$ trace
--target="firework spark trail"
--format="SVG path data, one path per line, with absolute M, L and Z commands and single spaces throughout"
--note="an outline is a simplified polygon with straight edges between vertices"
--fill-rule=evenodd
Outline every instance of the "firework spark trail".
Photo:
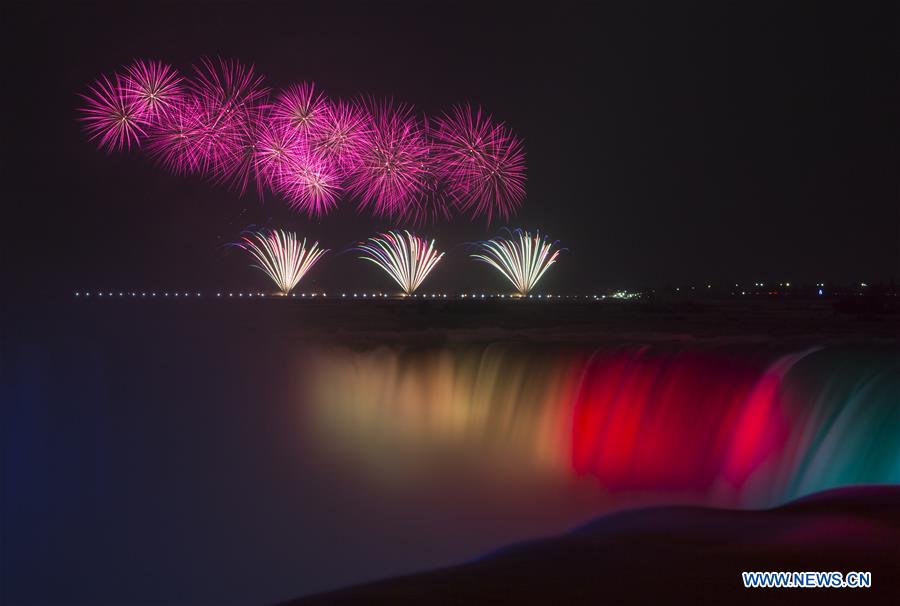
M 256 169 L 257 151 L 259 144 L 260 133 L 264 120 L 265 108 L 260 106 L 249 106 L 244 111 L 237 115 L 230 125 L 230 131 L 227 135 L 230 139 L 229 143 L 223 147 L 223 152 L 214 166 L 213 180 L 226 183 L 229 188 L 238 191 L 242 196 L 251 181 L 255 182 L 258 190 L 262 192 L 262 176 Z
M 115 151 L 130 150 L 132 145 L 139 146 L 141 138 L 146 135 L 147 119 L 139 98 L 130 93 L 127 79 L 119 74 L 115 74 L 112 81 L 104 75 L 89 87 L 89 94 L 81 95 L 85 102 L 85 106 L 81 108 L 81 119 L 89 140 L 97 142 L 98 146 L 108 152 Z
M 246 66 L 237 61 L 219 58 L 216 62 L 208 58 L 202 58 L 199 65 L 195 66 L 195 79 L 190 82 L 190 88 L 193 93 L 219 111 L 221 117 L 231 112 L 262 103 L 270 91 L 264 84 L 264 76 L 255 73 L 254 65 Z
M 246 233 L 236 245 L 251 254 L 258 264 L 253 266 L 264 272 L 275 282 L 282 294 L 287 295 L 322 256 L 326 253 L 328 249 L 319 249 L 317 241 L 307 250 L 306 245 L 306 238 L 299 242 L 296 233 L 280 230 L 271 230 L 267 233 L 254 232 Z
M 427 160 L 422 163 L 420 180 L 421 184 L 421 189 L 418 195 L 409 200 L 396 217 L 397 221 L 417 225 L 435 221 L 439 218 L 450 220 L 450 209 L 452 200 L 449 200 L 441 168 L 436 161 L 436 156 L 434 139 L 431 135 L 430 124 L 426 117 L 423 123 L 423 129 L 425 136 Z
M 419 225 L 434 221 L 440 218 L 450 219 L 450 210 L 446 194 L 440 177 L 430 168 L 426 168 L 422 176 L 422 189 L 419 195 L 408 202 L 397 215 L 396 220 L 402 223 L 410 223 L 414 225 Z
M 490 265 L 496 269 L 514 285 L 520 295 L 525 296 L 529 294 L 547 270 L 556 260 L 559 254 L 559 249 L 553 251 L 556 242 L 548 242 L 538 232 L 532 237 L 528 232 L 518 229 L 513 232 L 513 238 L 496 238 L 479 243 L 482 252 L 470 255 L 472 258 Z
M 445 254 L 434 249 L 434 240 L 429 241 L 405 230 L 401 231 L 392 231 L 369 238 L 367 242 L 358 244 L 357 249 L 364 253 L 360 258 L 374 263 L 394 279 L 406 295 L 411 295 L 420 285 Z

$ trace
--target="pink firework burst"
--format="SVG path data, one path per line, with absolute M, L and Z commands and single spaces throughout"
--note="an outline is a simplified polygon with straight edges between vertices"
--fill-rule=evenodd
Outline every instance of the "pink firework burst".
M 292 170 L 296 159 L 304 150 L 299 136 L 296 130 L 280 122 L 270 121 L 262 122 L 255 151 L 255 170 L 262 184 L 274 191 L 280 188 L 282 181 Z
M 284 196 L 291 207 L 314 217 L 319 217 L 329 212 L 336 206 L 340 188 L 340 176 L 334 165 L 328 161 L 312 154 L 302 146 L 294 150 L 294 154 L 290 156 L 287 165 L 279 172 L 275 188 L 277 192 Z
M 526 170 L 524 148 L 521 141 L 503 124 L 494 124 L 489 115 L 483 115 L 480 109 L 473 111 L 470 106 L 458 106 L 438 120 L 434 131 L 436 160 L 447 186 L 448 194 L 462 210 L 471 212 L 475 216 L 485 216 L 489 223 L 496 214 L 506 219 L 519 208 L 525 196 Z
M 170 66 L 159 61 L 152 61 L 136 60 L 126 68 L 126 76 L 124 82 L 129 93 L 135 97 L 147 120 L 153 123 L 164 113 L 174 108 L 181 100 L 184 93 L 180 75 Z
M 493 132 L 490 147 L 492 152 L 485 164 L 471 171 L 471 176 L 468 180 L 471 186 L 469 199 L 462 208 L 471 210 L 474 216 L 485 216 L 488 222 L 492 221 L 493 214 L 497 214 L 506 219 L 518 209 L 525 197 L 526 169 L 524 147 L 521 141 L 513 135 L 509 129 L 501 125 Z
M 523 144 L 504 124 L 494 122 L 490 115 L 466 105 L 456 107 L 430 125 L 409 106 L 386 101 L 332 102 L 311 83 L 296 84 L 279 94 L 271 105 L 263 78 L 252 65 L 232 60 L 203 58 L 194 68 L 195 77 L 183 79 L 173 67 L 160 61 L 137 59 L 114 76 L 98 79 L 84 96 L 80 117 L 89 139 L 108 152 L 143 145 L 156 162 L 176 173 L 199 173 L 243 193 L 253 180 L 262 195 L 265 188 L 286 198 L 293 208 L 317 217 L 331 210 L 345 190 L 356 199 L 360 210 L 367 209 L 376 215 L 414 224 L 450 217 L 452 207 L 475 217 L 510 217 L 525 198 L 526 165 Z
M 222 113 L 216 108 L 200 101 L 197 118 L 201 126 L 200 135 L 197 142 L 197 150 L 198 164 L 200 171 L 216 180 L 223 180 L 235 158 L 241 154 L 243 149 L 243 136 L 246 130 L 243 128 L 245 111 Z
M 89 89 L 89 94 L 81 95 L 85 102 L 81 110 L 81 119 L 89 140 L 96 141 L 99 147 L 109 152 L 130 149 L 132 145 L 139 146 L 140 140 L 146 133 L 147 121 L 141 104 L 137 98 L 129 92 L 126 79 L 117 73 L 111 82 L 106 76 L 102 76 Z
M 356 104 L 338 101 L 333 103 L 310 138 L 310 147 L 313 152 L 322 157 L 329 158 L 345 173 L 351 172 L 359 166 L 363 152 L 366 147 L 370 133 L 371 118 L 364 108 Z
M 370 207 L 377 216 L 404 217 L 426 192 L 431 169 L 429 150 L 425 135 L 410 106 L 396 105 L 389 101 L 378 103 L 369 103 L 368 108 L 372 116 L 370 132 L 361 154 L 359 165 L 348 178 L 349 189 L 360 198 L 360 208 Z
M 191 84 L 191 91 L 198 102 L 198 116 L 202 129 L 198 144 L 199 170 L 217 179 L 230 181 L 243 191 L 246 187 L 252 156 L 253 138 L 268 90 L 263 84 L 263 77 L 254 73 L 254 66 L 246 66 L 236 61 L 203 59 L 200 66 L 195 67 L 196 78 Z
M 281 121 L 293 128 L 301 135 L 307 137 L 315 135 L 324 123 L 330 111 L 330 105 L 323 93 L 316 91 L 313 82 L 292 85 L 278 95 L 272 107 L 272 118 L 277 121 Z
M 436 142 L 436 150 L 439 154 L 444 170 L 449 173 L 462 167 L 483 162 L 490 152 L 489 145 L 494 127 L 489 116 L 483 115 L 481 109 L 474 111 L 468 106 L 456 106 L 449 113 L 437 118 L 432 132 Z
M 188 174 L 202 171 L 203 161 L 202 149 L 205 132 L 199 100 L 195 97 L 186 95 L 161 115 L 148 131 L 146 148 L 150 156 L 165 168 L 177 174 Z

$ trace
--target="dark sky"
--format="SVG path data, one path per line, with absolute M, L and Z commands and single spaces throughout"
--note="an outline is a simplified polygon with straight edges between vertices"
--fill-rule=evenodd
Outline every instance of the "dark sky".
M 485 107 L 525 139 L 529 169 L 527 202 L 509 225 L 542 229 L 569 249 L 546 287 L 581 292 L 608 287 L 762 280 L 840 281 L 900 278 L 900 96 L 896 7 L 793 5 L 659 3 L 612 3 L 591 7 L 560 2 L 488 8 L 486 3 L 377 3 L 363 9 L 346 2 L 237 3 L 135 7 L 120 3 L 40 7 L 23 4 L 2 8 L 6 54 L 4 165 L 5 256 L 15 277 L 48 293 L 81 288 L 213 288 L 265 284 L 236 252 L 221 248 L 250 224 L 293 228 L 333 249 L 343 249 L 377 229 L 394 226 L 356 213 L 352 203 L 318 222 L 288 212 L 276 200 L 236 194 L 202 180 L 168 175 L 138 153 L 107 156 L 85 140 L 76 119 L 79 93 L 98 76 L 139 57 L 168 61 L 184 72 L 202 55 L 221 55 L 254 63 L 275 89 L 296 81 L 313 80 L 335 98 L 363 93 L 394 97 L 433 114 L 464 100 Z M 433 285 L 453 289 L 497 283 L 487 268 L 471 264 L 456 244 L 494 234 L 499 226 L 462 220 L 425 227 L 450 253 Z M 319 266 L 309 284 L 333 289 L 384 285 L 384 279 L 347 254 Z

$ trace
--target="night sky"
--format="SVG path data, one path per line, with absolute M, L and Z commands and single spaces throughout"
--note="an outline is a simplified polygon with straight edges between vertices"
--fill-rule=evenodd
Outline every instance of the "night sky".
M 291 228 L 338 251 L 390 224 L 356 212 L 353 201 L 318 222 L 290 212 L 277 199 L 237 194 L 203 180 L 169 175 L 137 152 L 108 156 L 86 140 L 76 120 L 79 96 L 95 78 L 137 58 L 160 58 L 189 75 L 191 64 L 206 54 L 253 62 L 274 89 L 312 79 L 332 97 L 392 96 L 432 115 L 463 101 L 481 105 L 525 139 L 529 173 L 526 204 L 508 225 L 541 229 L 569 249 L 544 286 L 555 291 L 590 292 L 596 288 L 765 280 L 872 282 L 900 276 L 900 131 L 897 8 L 788 6 L 615 3 L 595 8 L 561 2 L 488 8 L 482 3 L 379 3 L 364 8 L 345 3 L 235 3 L 135 7 L 120 2 L 61 7 L 22 5 L 3 7 L 5 51 L 5 255 L 17 283 L 50 295 L 82 288 L 215 288 L 266 285 L 237 252 L 222 247 L 250 225 Z M 423 227 L 450 253 L 432 284 L 449 290 L 497 284 L 488 269 L 471 264 L 457 244 L 493 235 L 501 225 L 463 219 Z M 382 277 L 347 254 L 330 258 L 309 275 L 309 287 L 387 286 Z

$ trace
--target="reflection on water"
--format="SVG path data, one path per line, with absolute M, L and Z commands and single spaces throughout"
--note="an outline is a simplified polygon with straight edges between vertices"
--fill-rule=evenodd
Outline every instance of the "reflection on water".
M 428 472 L 436 461 L 451 458 L 474 475 L 592 476 L 617 505 L 634 503 L 686 501 L 735 506 L 768 506 L 815 491 L 853 483 L 891 483 L 900 481 L 900 367 L 896 353 L 835 348 L 816 348 L 774 353 L 749 347 L 689 348 L 626 346 L 584 352 L 509 345 L 416 350 L 377 349 L 364 352 L 334 349 L 312 355 L 305 396 L 314 432 L 330 455 L 351 461 L 381 482 Z

